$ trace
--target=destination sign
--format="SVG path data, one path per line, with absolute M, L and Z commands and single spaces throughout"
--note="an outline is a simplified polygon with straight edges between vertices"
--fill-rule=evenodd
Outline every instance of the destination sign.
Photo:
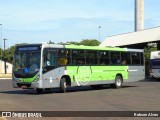
M 21 47 L 17 47 L 17 51 L 36 51 L 40 50 L 40 46 L 19 46 Z

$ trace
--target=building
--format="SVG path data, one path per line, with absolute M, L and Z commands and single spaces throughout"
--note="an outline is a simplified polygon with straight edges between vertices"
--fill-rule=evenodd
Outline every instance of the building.
M 6 70 L 7 74 L 11 74 L 12 72 L 12 64 L 8 63 L 6 63 Z M 4 61 L 1 61 L 0 59 L 0 74 L 5 74 L 5 70 L 4 67 L 5 69 L 4 65 Z
M 140 31 L 139 31 L 128 33 L 117 35 L 107 37 L 100 45 L 101 46 L 108 46 L 123 47 L 139 49 L 143 49 L 148 43 L 157 43 L 157 49 L 160 49 L 160 43 L 159 45 L 160 39 L 160 27 L 156 27 L 156 28 L 147 29 Z

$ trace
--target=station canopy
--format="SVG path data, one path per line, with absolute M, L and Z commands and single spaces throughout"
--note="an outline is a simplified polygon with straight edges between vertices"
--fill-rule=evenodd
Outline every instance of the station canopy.
M 100 45 L 101 46 L 105 46 L 122 47 L 133 48 L 138 49 L 142 49 L 149 43 L 159 43 L 160 41 L 160 27 L 156 27 L 156 28 L 147 29 L 140 31 L 134 32 L 123 34 L 111 36 L 107 37 Z

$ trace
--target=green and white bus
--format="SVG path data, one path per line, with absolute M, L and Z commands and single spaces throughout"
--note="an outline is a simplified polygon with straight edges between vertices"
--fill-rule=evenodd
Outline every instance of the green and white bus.
M 41 44 L 35 44 L 17 45 L 15 51 L 13 63 L 13 74 L 12 83 L 14 88 L 34 88 L 38 93 L 42 93 L 44 89 L 56 88 L 60 88 L 61 92 L 66 92 L 67 87 L 76 86 L 90 86 L 94 88 L 102 87 L 102 85 L 109 84 L 114 87 L 118 88 L 122 87 L 123 82 L 129 82 L 138 81 L 144 79 L 145 75 L 144 58 L 144 54 L 143 50 L 137 49 L 132 49 L 112 47 L 103 47 L 95 46 L 95 47 L 79 45 L 59 45 L 43 43 Z

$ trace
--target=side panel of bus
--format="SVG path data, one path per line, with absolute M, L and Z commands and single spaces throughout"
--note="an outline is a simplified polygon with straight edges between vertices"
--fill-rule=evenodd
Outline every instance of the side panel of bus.
M 67 66 L 66 69 L 66 74 L 70 76 L 72 85 L 73 86 L 79 85 L 78 86 L 82 85 L 86 85 L 101 84 L 114 83 L 115 81 L 115 80 L 116 75 L 121 75 L 123 80 L 127 80 L 128 78 L 127 66 Z
M 132 82 L 142 80 L 144 80 L 145 76 L 145 67 L 143 66 L 129 66 L 128 69 L 128 73 L 129 79 L 128 77 L 128 82 Z
M 42 77 L 43 81 L 43 88 L 54 88 L 59 87 L 60 83 L 60 80 L 63 75 L 65 75 L 65 67 L 59 67 L 57 68 L 52 70 L 46 73 L 44 73 Z

